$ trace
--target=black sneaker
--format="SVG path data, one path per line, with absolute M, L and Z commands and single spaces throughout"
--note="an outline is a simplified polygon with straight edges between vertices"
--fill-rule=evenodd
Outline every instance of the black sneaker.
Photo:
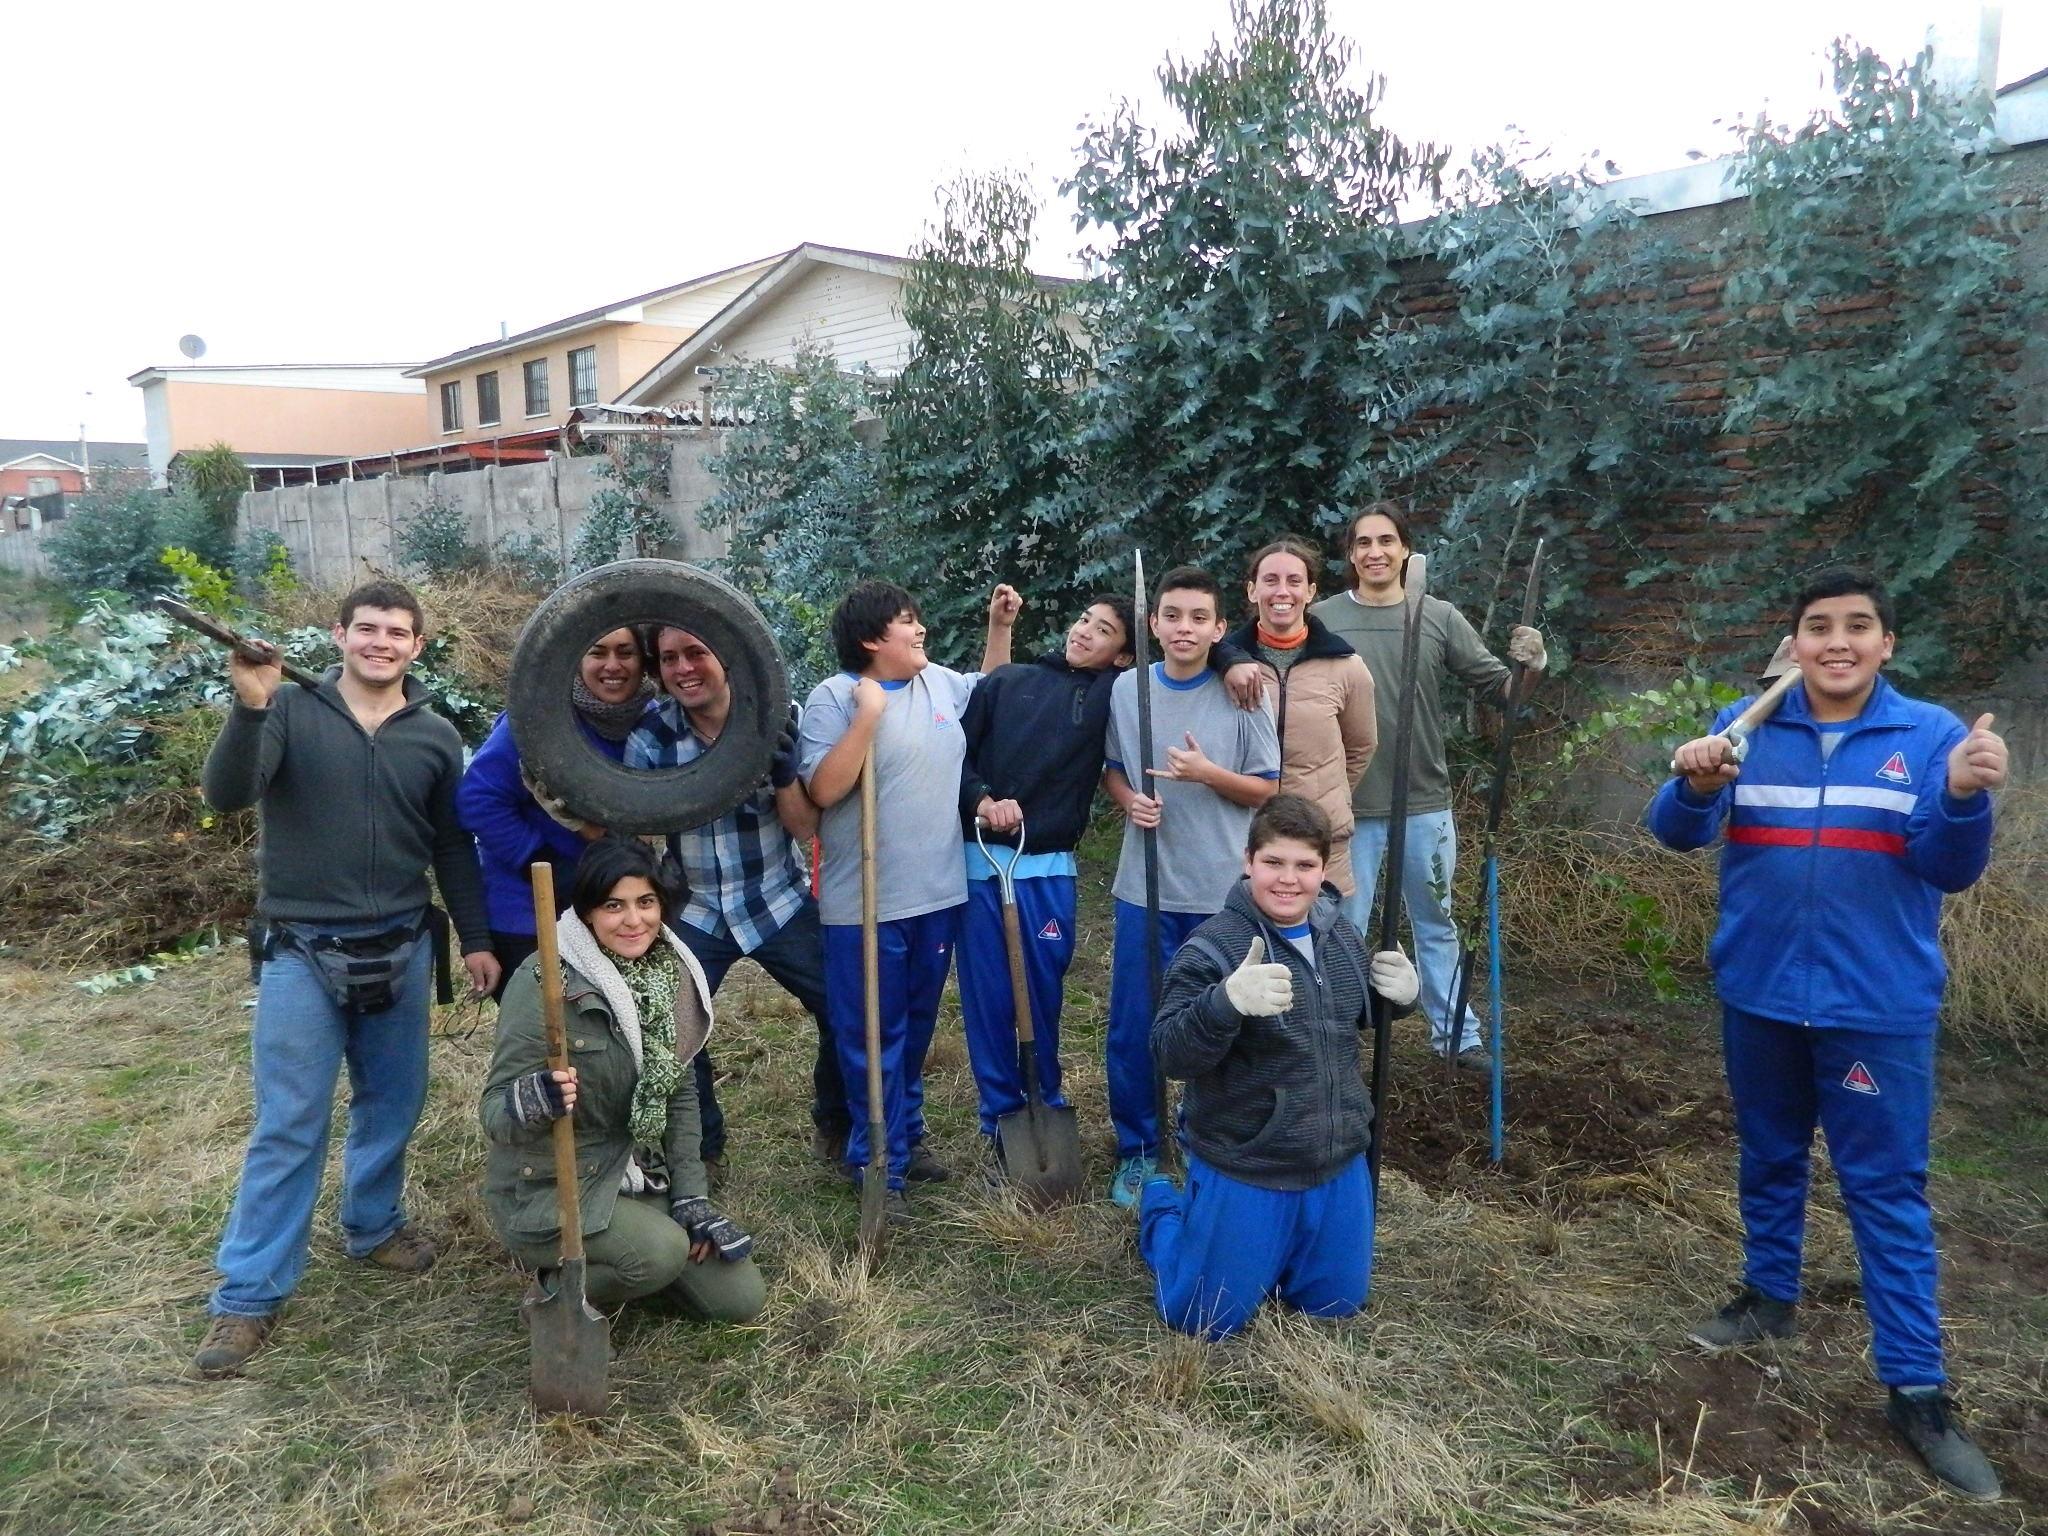
M 1796 1304 L 1767 1297 L 1745 1285 L 1732 1301 L 1723 1307 L 1714 1318 L 1690 1331 L 1687 1338 L 1704 1349 L 1716 1352 L 1757 1342 L 1767 1338 L 1789 1339 L 1797 1334 Z
M 1949 1489 L 1975 1500 L 1992 1501 L 2002 1497 L 2001 1482 L 1985 1456 L 1953 1419 L 1953 1399 L 1938 1389 L 1912 1393 L 1891 1389 L 1886 1410 L 1887 1421 L 1921 1458 L 1936 1480 Z
M 950 1181 L 954 1176 L 953 1171 L 941 1162 L 928 1150 L 925 1142 L 921 1140 L 913 1148 L 903 1176 L 910 1181 L 933 1183 Z
M 888 1228 L 899 1229 L 910 1226 L 913 1221 L 912 1211 L 905 1191 L 891 1189 L 886 1195 L 884 1205 L 884 1219 Z

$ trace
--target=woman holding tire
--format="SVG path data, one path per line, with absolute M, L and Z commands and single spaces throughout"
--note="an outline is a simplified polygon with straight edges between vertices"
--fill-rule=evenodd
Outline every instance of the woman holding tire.
M 522 763 L 509 711 L 501 714 L 465 772 L 456 795 L 461 824 L 475 838 L 483 871 L 492 950 L 500 962 L 501 978 L 496 996 L 501 1003 L 511 975 L 534 951 L 536 943 L 529 866 L 539 859 L 556 865 L 558 886 L 567 887 L 582 852 L 605 828 L 585 824 L 580 831 L 565 823 L 561 811 L 544 805 Z M 568 692 L 580 743 L 614 762 L 622 761 L 627 739 L 655 696 L 640 634 L 624 625 L 588 641 L 577 660 Z
M 569 910 L 558 920 L 568 1069 L 549 1067 L 537 959 L 521 964 L 506 991 L 479 1115 L 489 1144 L 485 1200 L 491 1224 L 513 1255 L 544 1286 L 561 1250 L 550 1128 L 566 1114 L 574 1125 L 589 1299 L 602 1308 L 660 1294 L 700 1321 L 745 1321 L 759 1313 L 766 1287 L 751 1257 L 753 1238 L 710 1203 L 705 1167 L 697 1156 L 702 1126 L 689 1064 L 712 1030 L 711 996 L 699 966 L 666 926 L 672 900 L 653 850 L 635 839 L 605 836 L 578 863 Z

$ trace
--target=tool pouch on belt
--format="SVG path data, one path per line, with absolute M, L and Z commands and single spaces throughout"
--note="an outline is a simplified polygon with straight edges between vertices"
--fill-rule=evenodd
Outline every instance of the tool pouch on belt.
M 432 918 L 426 917 L 417 922 L 372 935 L 337 937 L 297 924 L 279 922 L 269 925 L 265 954 L 275 954 L 280 947 L 292 947 L 308 961 L 333 1002 L 351 1016 L 375 1014 L 390 1010 L 421 942 L 431 942 Z

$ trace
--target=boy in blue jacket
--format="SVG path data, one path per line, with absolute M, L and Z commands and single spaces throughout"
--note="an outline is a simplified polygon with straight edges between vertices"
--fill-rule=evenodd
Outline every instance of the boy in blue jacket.
M 1014 1010 L 994 859 L 1007 863 L 1022 827 L 1025 851 L 1013 871 L 1041 1091 L 1049 1105 L 1062 1106 L 1058 1045 L 1064 981 L 1075 951 L 1077 867 L 1073 850 L 1087 828 L 1103 764 L 1113 685 L 1133 662 L 1132 606 L 1128 597 L 1097 593 L 1070 627 L 1060 650 L 992 671 L 976 686 L 961 720 L 967 745 L 959 798 L 968 886 L 957 954 L 963 1027 L 978 1091 L 980 1126 L 1001 1168 L 1001 1147 L 994 1144 L 999 1119 L 1024 1107 L 1026 1089 L 1019 1073 Z M 1220 641 L 1210 652 L 1210 670 L 1220 673 L 1247 659 L 1245 652 Z M 978 818 L 990 855 L 976 839 Z
M 1792 658 L 1802 677 L 1741 758 L 1721 733 L 1745 705 L 1724 709 L 1708 735 L 1683 745 L 1646 818 L 1654 835 L 1673 849 L 1704 848 L 1722 834 L 1720 921 L 1710 955 L 1724 1009 L 1724 1052 L 1740 1147 L 1739 1194 L 1745 1229 L 1745 1274 L 1737 1297 L 1690 1336 L 1711 1351 L 1795 1333 L 1810 1144 L 1816 1123 L 1825 1131 L 1855 1240 L 1878 1375 L 1890 1390 L 1886 1417 L 1943 1484 L 1978 1499 L 1999 1497 L 1997 1474 L 1954 1420 L 1945 1377 L 1936 1294 L 1936 1248 L 1926 1191 L 1937 1019 L 1946 972 L 1937 937 L 1941 897 L 1973 884 L 1988 863 L 1993 820 L 1990 791 L 2005 782 L 2006 750 L 1986 714 L 1970 729 L 1941 707 L 1901 695 L 1879 673 L 1894 649 L 1892 602 L 1873 576 L 1837 568 L 1800 591 L 1792 610 Z

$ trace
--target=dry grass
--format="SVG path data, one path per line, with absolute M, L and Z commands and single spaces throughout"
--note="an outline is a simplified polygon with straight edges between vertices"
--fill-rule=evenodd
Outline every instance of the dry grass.
M 1976 885 L 1945 903 L 1941 937 L 1950 968 L 1945 1017 L 1965 1038 L 2009 1044 L 2028 1062 L 2040 1062 L 2048 1028 L 2048 900 L 2048 785 L 2030 784 L 2003 793 L 1997 805 L 1998 823 L 1991 866 Z
M 1642 981 L 1650 971 L 1646 950 L 1668 965 L 1675 981 L 1704 989 L 1709 983 L 1703 959 L 1718 920 L 1717 863 L 1714 855 L 1673 853 L 1636 826 L 1582 823 L 1570 814 L 1548 816 L 1539 813 L 1504 828 L 1501 839 L 1503 923 L 1512 947 L 1555 976 L 1610 985 Z M 2048 903 L 2040 895 L 2048 878 L 2048 784 L 2026 784 L 2007 790 L 1998 797 L 1996 838 L 1990 867 L 1974 886 L 1944 903 L 1941 939 L 1950 970 L 1943 1019 L 1950 1030 L 1975 1044 L 1999 1045 L 2030 1063 L 2040 1061 L 2048 1013 Z M 1479 860 L 1466 858 L 1459 869 L 1458 912 L 1478 912 Z
M 0 941 L 43 964 L 71 969 L 106 970 L 133 962 L 212 924 L 235 928 L 253 907 L 255 881 L 252 859 L 257 827 L 252 812 L 211 817 L 195 789 L 161 788 L 122 803 L 69 840 L 51 843 L 15 827 L 0 833 Z
M 744 965 L 722 999 L 722 1072 L 736 1139 L 726 1202 L 760 1234 L 771 1304 L 755 1326 L 709 1330 L 640 1310 L 615 1325 L 614 1417 L 595 1427 L 536 1420 L 526 1405 L 517 1277 L 488 1237 L 474 1191 L 480 1161 L 472 1109 L 489 1042 L 466 1012 L 441 1020 L 432 1093 L 412 1161 L 412 1212 L 447 1241 L 443 1262 L 418 1283 L 370 1273 L 340 1257 L 324 1200 L 309 1274 L 272 1346 L 242 1381 L 198 1383 L 185 1368 L 249 1120 L 244 976 L 237 955 L 182 966 L 149 987 L 92 1001 L 46 974 L 0 964 L 0 1002 L 16 1022 L 0 1045 L 0 1529 L 30 1533 L 575 1533 L 881 1531 L 1671 1533 L 1799 1531 L 1814 1506 L 1731 1470 L 1717 1438 L 1734 1410 L 1703 1414 L 1662 1377 L 1665 1344 L 1735 1269 L 1725 1147 L 1666 1150 L 1653 1168 L 1564 1207 L 1529 1202 L 1468 1169 L 1386 1176 L 1372 1304 L 1363 1318 L 1334 1326 L 1268 1313 L 1242 1338 L 1212 1347 L 1167 1332 L 1153 1318 L 1128 1219 L 1101 1201 L 1036 1219 L 971 1176 L 919 1200 L 920 1222 L 872 1278 L 852 1263 L 853 1200 L 805 1155 L 809 1022 Z M 1965 1284 L 1950 1319 L 1978 1411 L 2038 1399 L 2048 1319 Z M 1822 1446 L 1801 1478 L 1824 1484 L 1833 1531 L 1948 1530 L 1945 1507 L 1892 1515 L 1918 1486 L 1894 1458 L 1859 1441 Z M 1859 1314 L 1835 1304 L 1775 1391 L 1823 1422 L 1874 1420 Z M 929 1084 L 935 1139 L 950 1162 L 975 1163 L 968 1077 L 950 1018 Z M 1084 1126 L 1103 1126 L 1098 1028 L 1082 1003 L 1067 1055 Z M 1816 1275 L 1840 1274 L 1851 1255 L 1840 1216 L 1817 1205 L 1810 1247 Z M 2003 1185 L 1943 1181 L 1938 1196 L 1982 1224 L 2013 1208 Z M 1077 996 L 1098 990 L 1102 921 L 1085 907 Z M 1630 1393 L 1670 1398 L 1672 1424 L 1652 1426 Z M 1573 1038 L 1541 1017 L 1524 1021 L 1525 1040 Z M 1107 1178 L 1108 1145 L 1091 1133 L 1092 1178 Z

